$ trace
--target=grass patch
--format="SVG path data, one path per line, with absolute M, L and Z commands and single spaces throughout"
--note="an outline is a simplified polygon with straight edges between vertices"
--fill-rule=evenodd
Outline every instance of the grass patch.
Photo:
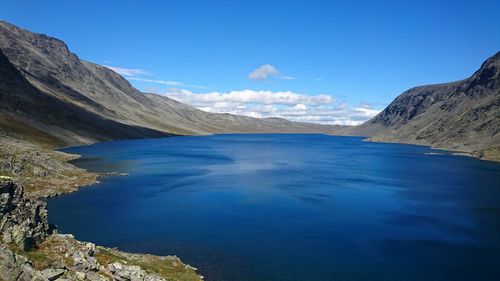
M 129 254 L 122 254 L 114 250 L 101 247 L 98 247 L 95 256 L 99 263 L 105 266 L 114 262 L 118 262 L 127 265 L 133 265 L 138 266 L 150 274 L 156 274 L 168 280 L 183 281 L 199 281 L 201 280 L 192 267 L 187 266 L 178 259 L 173 257 L 161 257 L 149 255 Z
M 33 262 L 35 268 L 39 270 L 45 268 L 50 267 L 51 263 L 54 261 L 50 259 L 46 253 L 39 251 L 37 249 L 25 252 L 25 254 L 28 258 L 30 260 Z

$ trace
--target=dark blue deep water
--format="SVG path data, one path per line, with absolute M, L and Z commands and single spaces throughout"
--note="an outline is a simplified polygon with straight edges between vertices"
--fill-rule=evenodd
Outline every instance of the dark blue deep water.
M 407 145 L 363 142 L 361 138 L 320 135 L 223 135 L 196 137 L 180 137 L 101 143 L 89 146 L 72 148 L 65 151 L 85 155 L 76 164 L 89 170 L 128 172 L 129 176 L 113 176 L 102 179 L 101 183 L 71 194 L 48 200 L 50 221 L 58 225 L 61 232 L 74 234 L 76 238 L 123 250 L 163 255 L 174 254 L 195 267 L 209 280 L 253 281 L 408 280 L 500 280 L 500 165 L 467 157 L 444 154 L 426 147 Z

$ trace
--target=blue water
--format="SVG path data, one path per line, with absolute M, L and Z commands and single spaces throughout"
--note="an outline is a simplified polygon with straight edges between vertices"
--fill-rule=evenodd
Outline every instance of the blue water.
M 95 171 L 111 171 L 128 172 L 128 176 L 105 177 L 100 184 L 85 188 L 78 192 L 48 200 L 50 221 L 58 225 L 61 232 L 75 234 L 76 238 L 123 250 L 163 255 L 174 254 L 195 267 L 209 280 L 253 281 L 398 280 L 500 280 L 500 165 L 467 157 L 427 154 L 438 151 L 419 146 L 363 142 L 361 138 L 320 135 L 223 135 L 196 137 L 181 137 L 100 143 L 91 146 L 71 148 L 65 151 L 85 155 L 74 164 Z

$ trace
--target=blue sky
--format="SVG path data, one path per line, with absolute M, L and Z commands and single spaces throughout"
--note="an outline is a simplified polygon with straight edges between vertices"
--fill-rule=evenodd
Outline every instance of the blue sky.
M 373 115 L 404 90 L 414 86 L 462 79 L 473 73 L 485 59 L 500 50 L 500 1 L 265 1 L 46 1 L 0 0 L 0 18 L 27 29 L 63 39 L 80 58 L 115 68 L 141 90 L 165 94 L 209 111 L 224 111 L 255 116 L 281 116 L 296 120 L 346 124 L 359 123 Z

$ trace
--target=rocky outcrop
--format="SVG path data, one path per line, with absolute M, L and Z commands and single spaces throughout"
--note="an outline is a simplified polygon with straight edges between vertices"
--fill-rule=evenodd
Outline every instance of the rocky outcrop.
M 24 256 L 20 254 L 15 253 L 4 244 L 0 244 L 0 280 L 10 281 L 13 280 L 27 281 L 30 280 L 47 280 L 41 277 L 41 272 L 35 272 L 29 260 Z
M 37 280 L 41 281 L 64 280 L 79 280 L 102 281 L 110 280 L 125 281 L 149 281 L 184 280 L 201 281 L 202 277 L 196 274 L 195 269 L 182 263 L 176 256 L 157 256 L 125 253 L 117 250 L 98 246 L 92 243 L 78 241 L 71 235 L 53 233 L 55 228 L 48 224 L 46 206 L 44 202 L 26 197 L 23 187 L 9 181 L 10 182 L 0 182 L 0 211 L 1 217 L 0 232 L 1 236 L 0 251 L 0 281 L 20 281 Z
M 43 241 L 52 233 L 53 229 L 48 223 L 46 206 L 44 202 L 37 200 L 33 200 L 26 197 L 24 192 L 24 188 L 19 187 L 12 182 L 0 182 L 0 232 L 2 242 L 8 244 L 12 243 L 24 251 L 30 250 L 35 246 Z
M 45 277 L 43 272 L 34 270 L 31 263 L 27 257 L 13 251 L 13 249 L 18 249 L 21 251 L 28 251 L 37 245 L 41 243 L 52 233 L 53 229 L 48 223 L 46 206 L 44 202 L 30 199 L 25 196 L 24 188 L 18 186 L 12 182 L 0 182 L 0 236 L 2 244 L 0 244 L 0 280 L 51 280 Z M 44 273 L 49 274 L 49 272 Z
M 107 281 L 111 280 L 124 281 L 152 281 L 185 280 L 200 281 L 204 279 L 195 273 L 195 269 L 182 263 L 177 257 L 173 256 L 160 257 L 156 256 L 124 253 L 117 250 L 97 246 L 92 243 L 76 241 L 72 235 L 53 234 L 34 251 L 20 253 L 4 244 L 0 244 L 0 280 L 8 281 L 49 280 L 76 280 Z
M 153 280 L 157 281 L 164 280 L 164 279 L 157 276 L 152 276 L 146 280 L 147 273 L 138 266 L 134 265 L 124 265 L 118 262 L 115 262 L 108 265 L 106 269 L 116 276 L 117 280 L 123 281 L 128 280 L 144 280 L 153 281 Z
M 30 260 L 30 252 L 25 255 L 16 252 L 4 244 L 0 245 L 0 280 L 9 281 L 27 281 L 32 280 L 47 281 L 60 280 L 58 281 L 71 280 L 107 281 L 111 280 L 124 281 L 165 281 L 170 280 L 163 277 L 158 274 L 149 272 L 137 265 L 128 265 L 127 261 L 123 262 L 114 262 L 107 265 L 101 265 L 94 256 L 96 246 L 91 243 L 85 243 L 77 241 L 70 235 L 65 235 L 55 234 L 49 238 L 52 243 L 61 243 L 57 247 L 67 253 L 58 255 L 57 251 L 52 252 L 53 255 L 46 258 L 50 259 L 50 267 L 40 269 L 37 265 L 37 261 Z M 188 280 L 203 280 L 199 276 L 198 279 L 185 279 Z M 193 270 L 192 277 L 196 277 Z
M 23 185 L 27 196 L 34 198 L 44 198 L 74 191 L 80 187 L 95 183 L 98 176 L 96 173 L 90 173 L 67 162 L 79 157 L 79 155 L 73 155 L 58 151 L 54 151 L 41 148 L 26 141 L 22 141 L 4 137 L 0 138 L 0 177 L 3 176 Z

